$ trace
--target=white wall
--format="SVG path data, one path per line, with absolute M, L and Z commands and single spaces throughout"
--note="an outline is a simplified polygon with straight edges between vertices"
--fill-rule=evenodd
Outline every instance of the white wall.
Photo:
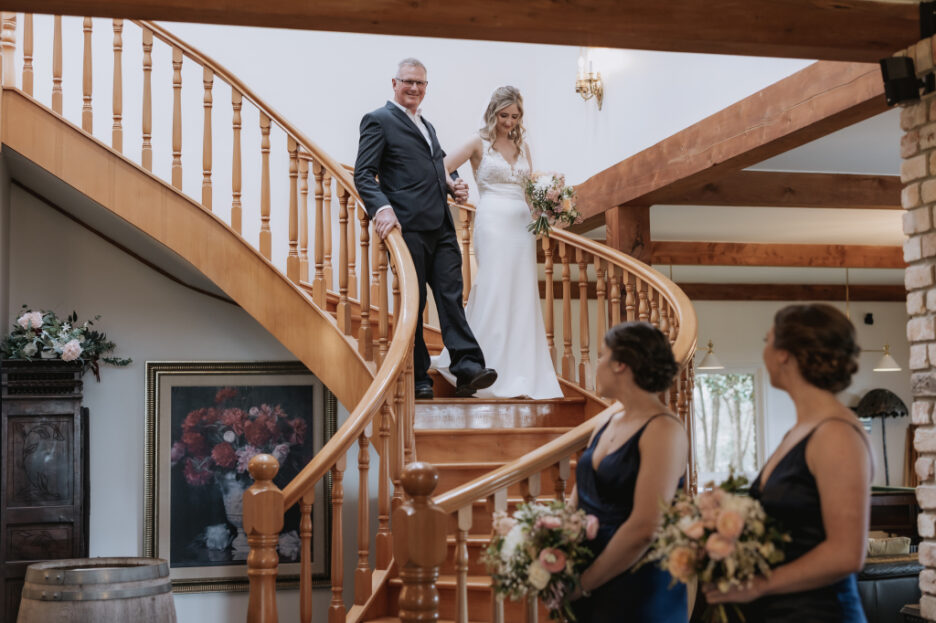
M 909 365 L 909 348 L 906 337 L 906 312 L 904 303 L 878 303 L 852 302 L 850 306 L 851 318 L 856 327 L 859 344 L 867 349 L 880 349 L 886 343 L 890 345 L 892 355 L 903 368 L 903 372 L 872 372 L 882 353 L 861 353 L 859 361 L 859 371 L 854 375 L 852 385 L 838 397 L 848 406 L 854 406 L 867 391 L 877 388 L 889 389 L 899 396 L 909 407 L 911 403 Z M 791 303 L 779 302 L 726 302 L 698 301 L 694 303 L 699 318 L 699 346 L 700 352 L 709 339 L 713 340 L 716 356 L 727 367 L 748 367 L 763 370 L 761 355 L 765 337 L 776 311 Z M 767 456 L 775 450 L 785 433 L 795 422 L 794 406 L 787 394 L 771 387 L 764 370 L 760 390 L 765 392 L 765 447 Z M 892 485 L 902 485 L 905 433 L 910 417 L 897 419 L 893 418 L 886 420 L 890 481 Z M 884 485 L 884 480 L 881 421 L 876 419 L 871 437 L 876 463 L 874 485 Z M 871 312 L 875 323 L 870 326 L 863 323 L 864 315 Z M 844 311 L 844 303 L 834 304 Z
M 54 310 L 61 315 L 77 309 L 80 319 L 102 314 L 98 325 L 117 345 L 116 355 L 131 357 L 134 364 L 125 368 L 103 367 L 100 384 L 89 374 L 84 379 L 84 405 L 90 409 L 90 480 L 91 484 L 90 547 L 91 556 L 137 556 L 142 554 L 143 509 L 144 373 L 146 360 L 293 360 L 293 356 L 240 308 L 194 292 L 154 272 L 15 186 L 11 187 L 11 205 L 9 305 L 3 311 L 15 317 L 24 302 L 35 308 Z M 180 623 L 225 623 L 243 618 L 247 603 L 247 594 L 204 594 L 176 594 L 175 599 Z M 349 454 L 345 485 L 347 498 L 345 534 L 356 534 L 357 493 L 356 452 Z M 280 591 L 278 601 L 282 620 L 298 620 L 298 600 L 296 591 Z M 350 577 L 357 557 L 354 539 L 349 539 L 345 550 L 346 578 Z M 316 612 L 325 612 L 330 596 L 328 589 L 315 590 L 314 605 Z M 376 495 L 376 458 L 372 451 L 371 498 Z M 348 415 L 339 404 L 339 425 Z

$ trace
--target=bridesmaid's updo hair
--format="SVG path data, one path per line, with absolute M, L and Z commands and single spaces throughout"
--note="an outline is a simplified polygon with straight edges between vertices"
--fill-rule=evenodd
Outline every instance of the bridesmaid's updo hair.
M 679 369 L 674 357 L 669 341 L 659 329 L 646 322 L 624 322 L 611 328 L 604 337 L 605 345 L 609 348 L 612 360 L 625 364 L 633 371 L 634 381 L 642 389 L 648 392 L 657 393 L 667 390 L 670 386 Z
M 807 382 L 819 388 L 835 393 L 842 391 L 850 385 L 852 376 L 858 369 L 857 358 L 861 350 L 856 341 L 855 329 L 849 319 L 836 308 L 825 304 L 789 305 L 776 313 L 774 320 L 774 347 L 789 352 L 796 360 L 800 373 Z
M 511 129 L 508 137 L 516 146 L 519 152 L 523 153 L 523 144 L 525 133 L 525 129 L 523 125 L 523 116 L 524 112 L 523 99 L 518 88 L 509 85 L 497 88 L 493 93 L 484 115 L 484 126 L 479 131 L 480 137 L 492 143 L 497 139 L 497 113 L 511 105 L 516 105 L 520 114 L 517 124 Z

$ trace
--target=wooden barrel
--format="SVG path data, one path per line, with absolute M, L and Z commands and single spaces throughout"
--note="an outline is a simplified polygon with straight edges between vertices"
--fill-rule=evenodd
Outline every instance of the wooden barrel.
M 168 565 L 165 560 L 145 558 L 90 558 L 52 561 L 32 564 L 27 569 L 17 623 L 100 623 L 121 622 L 176 623 Z

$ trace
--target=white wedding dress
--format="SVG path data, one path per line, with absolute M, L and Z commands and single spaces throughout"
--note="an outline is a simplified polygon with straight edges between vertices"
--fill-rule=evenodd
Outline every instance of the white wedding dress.
M 486 141 L 482 141 L 482 158 L 474 174 L 481 195 L 476 212 L 473 237 L 477 266 L 465 311 L 468 322 L 483 352 L 486 366 L 496 370 L 499 376 L 493 385 L 474 394 L 482 398 L 507 398 L 525 396 L 535 399 L 557 398 L 563 396 L 548 350 L 540 300 L 536 259 L 536 238 L 526 229 L 532 218 L 521 185 L 522 176 L 529 173 L 529 163 L 523 154 L 513 167 Z M 446 349 L 438 356 L 432 358 L 432 366 L 453 385 L 457 381 L 448 369 L 450 359 Z

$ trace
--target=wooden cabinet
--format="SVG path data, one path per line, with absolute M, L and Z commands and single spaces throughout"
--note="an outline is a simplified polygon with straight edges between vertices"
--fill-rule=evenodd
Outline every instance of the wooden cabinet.
M 88 411 L 82 407 L 80 370 L 77 366 L 58 361 L 17 362 L 4 360 L 0 365 L 2 412 L 0 418 L 0 564 L 0 623 L 15 623 L 26 567 L 31 563 L 44 560 L 87 557 L 88 553 Z

